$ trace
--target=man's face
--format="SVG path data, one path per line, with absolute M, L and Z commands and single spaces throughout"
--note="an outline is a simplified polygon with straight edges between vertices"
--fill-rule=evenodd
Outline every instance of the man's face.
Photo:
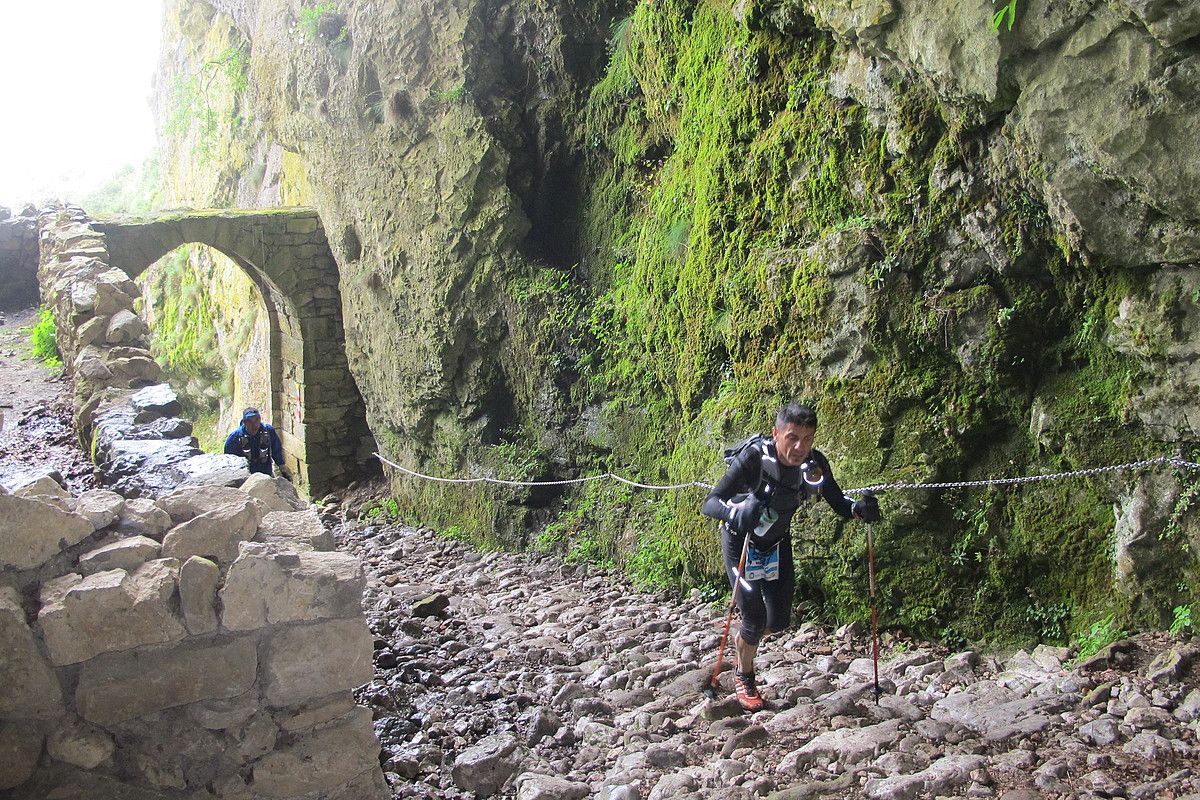
M 260 426 L 261 422 L 260 416 L 253 416 L 244 420 L 244 425 L 246 432 L 252 435 L 257 432 Z
M 813 446 L 816 432 L 816 427 L 803 426 L 792 423 L 788 423 L 781 426 L 772 427 L 772 435 L 780 462 L 789 467 L 800 466 L 808 456 Z

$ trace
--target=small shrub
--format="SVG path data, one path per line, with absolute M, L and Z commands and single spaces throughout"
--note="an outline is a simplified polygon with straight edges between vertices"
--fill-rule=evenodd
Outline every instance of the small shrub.
M 464 84 L 460 84 L 450 89 L 441 91 L 436 94 L 437 99 L 447 104 L 457 104 L 462 102 L 466 99 L 467 91 Z
M 474 541 L 472 536 L 463 528 L 459 526 L 451 526 L 440 531 L 440 536 L 452 540 L 470 544 Z
M 318 38 L 321 20 L 327 15 L 335 15 L 338 11 L 336 4 L 327 2 L 300 10 L 299 28 L 306 39 L 314 41 Z M 345 40 L 349 33 L 346 27 L 342 26 L 337 37 L 332 41 L 339 43 Z
M 1070 609 L 1066 604 L 1058 603 L 1045 605 L 1034 599 L 1025 610 L 1025 618 L 1030 628 L 1034 629 L 1040 641 L 1063 641 L 1066 637 L 1066 622 L 1070 614 Z
M 37 359 L 45 366 L 52 369 L 62 367 L 61 356 L 57 343 L 55 322 L 51 310 L 44 307 L 40 309 L 38 322 L 30 329 L 31 352 L 33 357 Z
M 359 516 L 360 521 L 391 522 L 399 519 L 400 514 L 397 500 L 393 498 L 389 498 L 382 500 L 374 501 L 363 510 Z
M 1186 631 L 1194 631 L 1194 627 L 1191 606 L 1183 605 L 1173 608 L 1173 620 L 1169 629 L 1170 635 L 1177 636 Z
M 1103 647 L 1125 636 L 1126 632 L 1118 628 L 1114 621 L 1114 615 L 1110 614 L 1094 623 L 1089 630 L 1080 636 L 1077 642 L 1078 650 L 1077 661 L 1082 661 L 1096 654 Z

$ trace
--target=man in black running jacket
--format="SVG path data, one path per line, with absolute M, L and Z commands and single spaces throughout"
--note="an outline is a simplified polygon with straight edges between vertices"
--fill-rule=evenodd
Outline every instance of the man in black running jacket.
M 720 521 L 723 555 L 729 581 L 734 588 L 742 622 L 735 639 L 736 662 L 735 687 L 740 705 L 750 712 L 764 707 L 756 687 L 753 660 L 764 633 L 783 631 L 789 624 L 795 585 L 790 523 L 800 504 L 822 497 L 842 518 L 856 517 L 874 523 L 879 517 L 877 500 L 869 494 L 856 502 L 842 494 L 826 457 L 813 448 L 818 418 L 812 408 L 792 403 L 779 410 L 771 435 L 750 440 L 731 462 L 729 469 L 704 501 L 701 512 Z M 750 537 L 744 579 L 740 591 L 736 589 L 738 567 L 746 535 Z

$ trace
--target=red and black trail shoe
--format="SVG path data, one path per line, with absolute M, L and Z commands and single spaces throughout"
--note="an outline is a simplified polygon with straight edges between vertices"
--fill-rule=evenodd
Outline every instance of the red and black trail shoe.
M 734 685 L 738 702 L 742 709 L 748 712 L 756 712 L 764 709 L 764 701 L 757 689 L 754 673 L 747 673 L 739 671 L 735 671 Z

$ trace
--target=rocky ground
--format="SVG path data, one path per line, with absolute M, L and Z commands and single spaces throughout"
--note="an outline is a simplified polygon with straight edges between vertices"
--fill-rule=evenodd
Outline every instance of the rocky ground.
M 342 547 L 362 557 L 370 576 L 364 604 L 376 641 L 376 679 L 359 690 L 358 701 L 372 706 L 393 796 L 433 798 L 514 797 L 529 800 L 595 797 L 615 800 L 684 798 L 941 797 L 1181 798 L 1200 794 L 1200 697 L 1190 643 L 1152 635 L 1116 643 L 1076 668 L 1067 649 L 1044 647 L 1003 658 L 971 652 L 950 653 L 931 645 L 891 639 L 882 658 L 883 694 L 876 704 L 872 691 L 869 635 L 855 624 L 833 632 L 809 623 L 763 646 L 758 669 L 770 709 L 745 717 L 729 695 L 710 702 L 699 693 L 719 637 L 724 611 L 695 597 L 684 601 L 632 590 L 620 577 L 538 555 L 485 553 L 410 527 L 349 522 L 336 528 Z
M 357 692 L 358 701 L 371 707 L 393 796 L 430 798 L 517 797 L 521 800 L 812 797 L 886 798 L 955 797 L 1169 798 L 1200 797 L 1200 700 L 1193 644 L 1151 634 L 1116 643 L 1078 667 L 1065 649 L 1042 647 L 1003 658 L 972 652 L 949 653 L 928 643 L 889 639 L 883 660 L 883 693 L 876 704 L 870 680 L 869 637 L 858 625 L 831 632 L 809 623 L 764 645 L 758 668 L 770 709 L 746 717 L 728 694 L 712 702 L 700 695 L 718 639 L 724 610 L 694 597 L 684 600 L 635 591 L 619 576 L 535 554 L 480 553 L 424 529 L 349 521 L 332 500 L 323 513 L 343 548 L 364 560 L 370 580 L 363 601 L 375 639 L 375 679 Z M 58 468 L 70 483 L 87 484 L 92 472 L 70 433 L 65 384 L 25 357 L 30 311 L 0 325 L 0 403 L 6 416 L 0 431 L 0 472 L 38 465 Z
M 28 328 L 37 322 L 37 310 L 32 308 L 14 312 L 0 312 L 0 452 L 0 483 L 10 479 L 34 466 L 48 466 L 59 471 L 68 487 L 77 493 L 95 487 L 92 467 L 79 447 L 71 428 L 71 411 L 69 393 L 59 371 L 49 370 L 31 357 Z

